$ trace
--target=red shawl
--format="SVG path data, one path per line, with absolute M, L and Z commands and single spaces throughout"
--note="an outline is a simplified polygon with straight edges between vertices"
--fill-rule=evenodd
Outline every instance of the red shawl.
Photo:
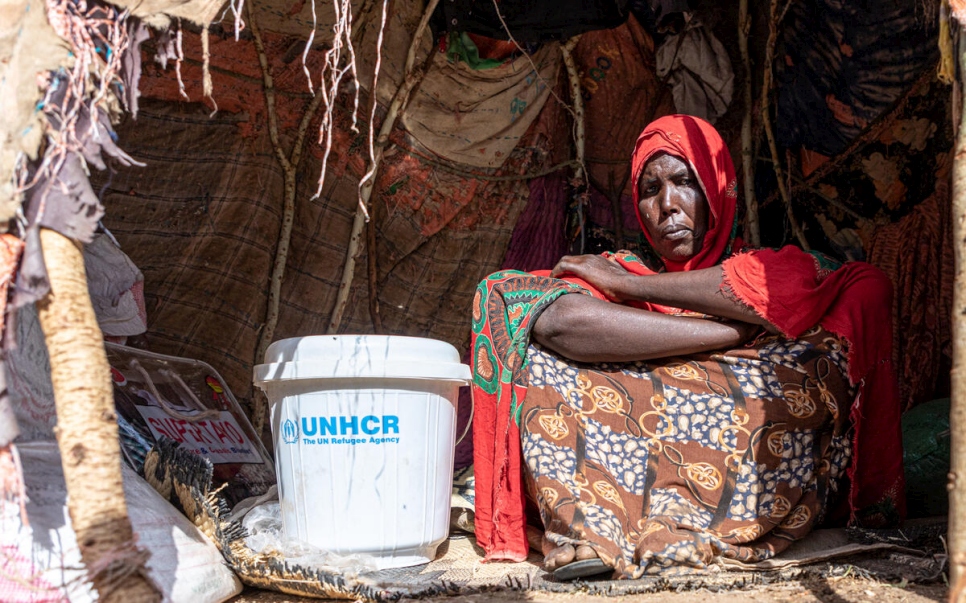
M 847 515 L 850 522 L 879 525 L 904 515 L 904 489 L 898 392 L 891 366 L 892 348 L 891 318 L 892 286 L 885 274 L 869 264 L 853 261 L 834 271 L 823 269 L 816 257 L 793 247 L 748 252 L 728 257 L 742 245 L 735 237 L 736 185 L 733 165 L 727 148 L 713 126 L 695 117 L 678 115 L 662 117 L 648 126 L 639 137 L 632 161 L 635 209 L 637 205 L 637 181 L 648 159 L 663 151 L 687 161 L 700 182 L 710 206 L 709 226 L 700 252 L 685 262 L 664 261 L 667 271 L 693 270 L 723 264 L 723 287 L 791 338 L 818 324 L 848 341 L 849 378 L 859 389 L 851 410 L 854 433 Z M 524 560 L 528 553 L 518 414 L 526 393 L 526 352 L 530 329 L 541 311 L 560 295 L 577 292 L 605 299 L 596 289 L 578 279 L 557 280 L 543 291 L 534 289 L 551 281 L 522 273 L 500 273 L 482 282 L 474 304 L 473 346 L 475 419 L 473 428 L 476 487 L 476 537 L 488 560 Z M 646 275 L 654 273 L 628 253 L 611 256 L 633 274 Z M 514 277 L 528 282 L 515 288 L 512 297 L 494 300 L 501 295 L 498 284 Z M 639 302 L 635 306 L 666 313 L 678 310 Z M 508 344 L 496 350 L 498 339 Z
M 710 211 L 708 229 L 701 249 L 696 255 L 684 262 L 664 261 L 666 269 L 671 272 L 693 270 L 717 265 L 733 248 L 737 193 L 737 182 L 729 150 L 716 130 L 707 122 L 698 118 L 682 115 L 673 115 L 663 117 L 649 124 L 638 138 L 632 160 L 633 204 L 645 235 L 650 243 L 654 244 L 640 216 L 638 192 L 638 184 L 645 166 L 649 160 L 659 153 L 668 153 L 688 163 L 698 180 L 709 204 Z

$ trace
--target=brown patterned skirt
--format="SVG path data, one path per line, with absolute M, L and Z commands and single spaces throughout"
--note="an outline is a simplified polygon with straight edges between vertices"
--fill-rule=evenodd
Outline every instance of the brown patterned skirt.
M 643 574 L 684 572 L 710 564 L 718 556 L 752 562 L 772 557 L 820 523 L 851 457 L 848 414 L 855 392 L 849 381 L 843 341 L 817 327 L 795 340 L 765 334 L 741 349 L 647 362 L 586 364 L 563 359 L 533 344 L 529 349 L 529 387 L 523 407 L 521 433 L 528 496 L 537 504 L 549 543 L 590 544 L 615 571 L 615 575 L 636 578 Z

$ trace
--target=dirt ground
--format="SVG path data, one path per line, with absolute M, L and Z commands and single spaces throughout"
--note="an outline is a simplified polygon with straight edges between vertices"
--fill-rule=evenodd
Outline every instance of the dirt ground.
M 546 603 L 574 603 L 588 601 L 603 603 L 685 603 L 711 600 L 717 603 L 743 603 L 749 601 L 765 603 L 862 603 L 874 601 L 878 603 L 918 603 L 945 602 L 948 598 L 948 589 L 944 582 L 933 584 L 917 584 L 887 583 L 859 577 L 809 577 L 804 579 L 725 592 L 711 592 L 703 590 L 684 592 L 667 592 L 639 595 L 626 595 L 614 597 L 592 596 L 578 591 L 570 594 L 529 591 L 499 591 L 479 594 L 421 599 L 427 603 L 513 603 L 517 602 Z M 278 603 L 319 601 L 272 592 L 248 589 L 233 599 L 228 603 Z

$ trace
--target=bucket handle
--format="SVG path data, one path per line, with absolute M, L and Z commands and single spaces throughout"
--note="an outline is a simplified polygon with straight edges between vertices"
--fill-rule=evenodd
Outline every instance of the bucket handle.
M 221 412 L 213 409 L 205 409 L 204 405 L 176 373 L 163 369 L 159 370 L 165 377 L 173 377 L 176 383 L 180 385 L 187 394 L 189 398 L 201 412 L 191 415 L 184 414 L 177 410 L 160 395 L 149 374 L 136 359 L 132 358 L 128 365 L 138 372 L 151 394 L 158 402 L 165 413 L 174 418 L 187 421 L 192 423 L 219 417 Z
M 463 432 L 460 436 L 456 441 L 454 448 L 460 444 L 465 438 L 468 435 L 473 423 L 473 421 L 475 410 L 475 401 L 472 395 L 472 388 L 471 390 L 470 400 L 471 402 L 471 409 L 470 414 Z

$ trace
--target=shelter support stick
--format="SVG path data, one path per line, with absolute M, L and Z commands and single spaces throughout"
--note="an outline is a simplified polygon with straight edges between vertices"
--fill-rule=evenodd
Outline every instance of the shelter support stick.
M 586 208 L 589 198 L 588 184 L 589 180 L 585 157 L 585 124 L 583 102 L 580 86 L 580 76 L 573 58 L 572 52 L 579 40 L 579 35 L 571 38 L 561 45 L 562 58 L 567 71 L 573 105 L 574 132 L 576 159 L 577 166 L 571 186 L 577 189 L 576 204 L 579 223 L 578 227 L 580 235 L 579 253 L 585 253 L 586 232 L 585 223 Z
M 374 333 L 378 334 L 382 334 L 384 330 L 382 324 L 378 298 L 378 260 L 376 252 L 376 246 L 377 236 L 375 224 L 376 206 L 370 207 L 370 221 L 366 224 L 367 232 L 367 239 L 366 246 L 367 250 L 368 270 L 369 298 L 369 311 Z
M 51 378 L 57 415 L 56 435 L 68 494 L 68 508 L 82 558 L 100 601 L 131 603 L 160 602 L 162 593 L 146 573 L 145 562 L 151 553 L 138 548 L 128 515 L 121 470 L 121 456 L 112 383 L 102 335 L 90 301 L 81 246 L 53 230 L 41 229 L 40 237 L 51 289 L 48 295 L 38 303 L 39 318 L 49 353 Z
M 335 306 L 330 321 L 327 333 L 332 334 L 337 333 L 343 317 L 348 302 L 348 298 L 355 271 L 356 258 L 358 254 L 366 220 L 364 206 L 360 205 L 355 214 L 349 240 L 343 272 L 339 287 Z M 370 183 L 363 191 L 362 203 L 368 203 L 372 187 Z M 381 158 L 382 153 L 377 150 L 377 157 Z M 373 173 L 373 180 L 377 174 Z
M 795 216 L 789 192 L 787 187 L 776 144 L 770 114 L 770 98 L 772 86 L 774 53 L 778 32 L 778 26 L 794 0 L 789 0 L 780 14 L 778 8 L 779 0 L 771 0 L 769 34 L 766 45 L 764 71 L 761 100 L 761 117 L 768 142 L 780 194 L 786 207 L 786 212 L 792 232 L 804 250 L 810 249 L 806 238 Z
M 561 50 L 564 64 L 567 70 L 574 111 L 574 121 L 576 160 L 580 166 L 576 169 L 575 179 L 582 183 L 586 181 L 587 173 L 585 155 L 585 126 L 583 100 L 580 88 L 580 77 L 572 53 L 579 41 L 580 35 L 571 38 L 561 45 Z
M 328 329 L 329 335 L 338 332 L 347 305 L 355 270 L 355 265 L 366 222 L 366 209 L 370 200 L 385 148 L 399 115 L 407 105 L 412 91 L 422 80 L 429 63 L 432 59 L 432 52 L 424 64 L 417 69 L 415 64 L 417 51 L 430 19 L 440 0 L 429 0 L 413 38 L 407 56 L 403 80 L 393 97 L 375 143 L 375 153 L 368 180 L 362 183 L 360 190 L 360 201 L 354 219 L 350 235 L 343 272 Z M 377 94 L 374 89 L 371 94 Z
M 751 20 L 748 10 L 749 0 L 740 0 L 738 23 L 739 33 L 738 38 L 740 51 L 745 73 L 744 93 L 745 111 L 742 122 L 741 137 L 742 168 L 744 195 L 746 209 L 745 238 L 752 247 L 760 247 L 760 236 L 757 200 L 754 195 L 754 160 L 752 138 L 753 100 L 751 63 L 748 46 L 748 40 L 751 24 Z
M 382 335 L 383 331 L 378 298 L 378 258 L 376 221 L 375 217 L 376 207 L 372 202 L 370 197 L 364 205 L 367 217 L 366 228 L 366 253 L 368 268 L 368 289 L 369 311 L 373 332 Z M 378 98 L 378 81 L 381 68 L 383 42 L 385 34 L 385 26 L 393 5 L 389 0 L 383 0 L 380 22 L 372 84 L 367 111 L 369 117 L 367 134 L 369 144 L 370 168 L 359 183 L 364 184 L 375 176 L 375 157 L 376 153 L 374 132 L 376 111 Z M 367 3 L 373 3 L 372 0 L 367 0 Z M 361 203 L 361 189 L 359 193 Z
M 262 362 L 267 348 L 271 344 L 278 321 L 281 285 L 284 278 L 295 215 L 297 185 L 296 178 L 304 146 L 304 140 L 310 123 L 325 96 L 320 92 L 316 93 L 303 114 L 290 155 L 286 154 L 279 136 L 274 84 L 258 25 L 249 1 L 246 6 L 249 12 L 248 19 L 263 75 L 263 86 L 268 117 L 270 138 L 279 164 L 283 171 L 283 211 L 269 286 L 266 315 L 256 348 L 254 364 Z M 255 389 L 253 398 L 252 422 L 257 435 L 262 436 L 267 415 L 267 399 L 262 391 Z
M 952 332 L 953 336 L 953 366 L 951 374 L 951 407 L 950 418 L 951 440 L 951 460 L 948 486 L 950 507 L 948 528 L 950 573 L 950 603 L 957 603 L 962 600 L 966 585 L 966 112 L 960 112 L 952 172 L 952 215 L 955 267 Z M 964 76 L 966 72 L 966 37 L 960 24 L 954 21 L 953 25 L 958 31 L 957 51 L 960 66 L 957 86 L 966 87 Z

